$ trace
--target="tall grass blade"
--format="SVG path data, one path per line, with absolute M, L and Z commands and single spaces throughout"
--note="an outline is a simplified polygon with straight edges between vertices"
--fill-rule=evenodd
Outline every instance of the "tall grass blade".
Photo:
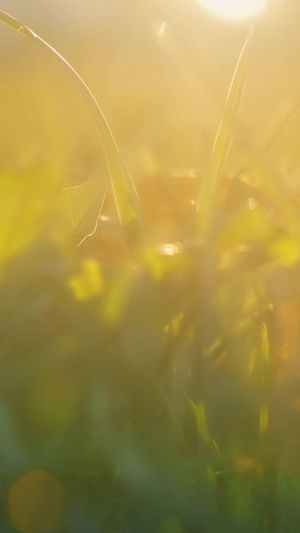
M 191 400 L 190 401 L 191 405 L 193 409 L 196 421 L 197 427 L 198 432 L 206 443 L 211 442 L 212 439 L 209 430 L 206 417 L 206 411 L 205 406 L 203 402 L 195 403 Z
M 103 147 L 111 180 L 117 209 L 120 221 L 125 230 L 127 238 L 131 241 L 143 233 L 144 223 L 141 207 L 135 188 L 129 173 L 124 163 L 110 128 L 102 111 L 95 98 L 88 87 L 71 65 L 52 47 L 35 33 L 28 27 L 10 15 L 0 10 L 0 20 L 11 28 L 17 31 L 28 38 L 47 51 L 56 60 L 63 66 L 74 81 L 85 99 L 90 109 L 96 125 Z
M 249 35 L 244 45 L 237 63 L 230 86 L 226 101 L 224 114 L 219 125 L 210 160 L 209 170 L 204 180 L 197 208 L 197 228 L 201 238 L 205 241 L 210 223 L 212 214 L 214 195 L 217 183 L 229 150 L 233 137 L 240 108 L 244 89 L 246 70 L 250 48 L 252 43 L 253 32 L 252 26 Z

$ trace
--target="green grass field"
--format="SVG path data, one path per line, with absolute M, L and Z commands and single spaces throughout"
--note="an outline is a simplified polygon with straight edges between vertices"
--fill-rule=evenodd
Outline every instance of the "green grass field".
M 176 39 L 175 22 L 165 25 L 150 16 L 153 40 L 159 41 L 147 68 L 131 77 L 138 58 L 118 51 L 103 56 L 102 88 L 116 86 L 110 99 L 98 99 L 95 50 L 84 77 L 84 60 L 78 76 L 69 63 L 22 22 L 0 10 L 1 27 L 12 47 L 18 38 L 24 46 L 1 55 L 0 109 L 2 115 L 0 185 L 0 332 L 0 530 L 4 533 L 157 533 L 297 533 L 300 529 L 300 284 L 299 152 L 297 78 L 271 91 L 265 78 L 257 82 L 263 62 L 257 59 L 265 22 L 236 28 L 236 49 L 228 55 L 223 71 L 214 68 L 214 57 L 204 59 L 199 72 L 185 42 Z M 275 68 L 269 72 L 269 84 L 273 84 L 281 56 L 267 49 Z M 220 25 L 220 39 L 229 39 L 229 27 Z M 276 16 L 269 37 L 276 41 Z M 153 89 L 160 75 L 163 84 L 159 92 Z M 211 40 L 217 30 L 211 21 Z M 203 84 L 196 85 L 207 68 Z

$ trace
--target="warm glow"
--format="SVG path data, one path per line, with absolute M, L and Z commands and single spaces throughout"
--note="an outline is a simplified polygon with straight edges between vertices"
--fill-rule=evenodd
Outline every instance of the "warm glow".
M 10 490 L 8 496 L 8 510 L 11 521 L 16 530 L 21 533 L 44 532 L 51 530 L 56 527 L 60 519 L 63 508 L 63 498 L 59 481 L 53 474 L 44 470 L 29 470 L 21 475 L 16 481 Z
M 266 4 L 266 0 L 198 0 L 205 7 L 210 11 L 218 15 L 228 19 L 246 18 L 256 14 L 263 10 Z

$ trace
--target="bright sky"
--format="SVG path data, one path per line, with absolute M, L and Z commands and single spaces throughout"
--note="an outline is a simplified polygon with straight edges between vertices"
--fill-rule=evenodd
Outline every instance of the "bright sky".
M 258 13 L 264 9 L 267 0 L 198 0 L 203 6 L 213 13 L 220 16 L 225 18 L 230 19 L 246 18 L 254 15 Z

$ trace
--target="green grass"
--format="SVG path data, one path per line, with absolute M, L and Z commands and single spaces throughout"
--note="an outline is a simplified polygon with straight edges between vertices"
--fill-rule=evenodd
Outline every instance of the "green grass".
M 143 224 L 141 209 L 134 185 L 128 171 L 125 166 L 112 133 L 104 115 L 101 109 L 90 90 L 78 74 L 64 58 L 59 53 L 24 24 L 20 22 L 7 13 L 0 11 L 0 19 L 1 21 L 28 38 L 44 49 L 59 63 L 64 67 L 78 87 L 90 109 L 98 131 L 104 150 L 111 180 L 116 205 L 120 221 L 125 229 L 130 228 L 131 239 L 137 238 L 142 230 Z M 99 211 L 102 204 L 102 194 L 100 194 Z M 86 229 L 86 237 L 89 233 L 90 228 Z M 94 218 L 98 218 L 99 210 Z
M 174 231 L 173 240 L 164 241 L 146 226 L 140 213 L 144 209 L 99 106 L 83 81 L 63 58 L 29 28 L 1 11 L 0 20 L 43 47 L 65 66 L 90 106 L 105 150 L 113 192 L 113 206 L 109 202 L 106 180 L 89 181 L 74 187 L 66 187 L 57 168 L 42 161 L 1 176 L 1 253 L 0 318 L 2 342 L 0 364 L 1 504 L 3 511 L 0 521 L 1 531 L 80 533 L 84 531 L 185 533 L 204 532 L 298 532 L 300 485 L 298 361 L 300 312 L 298 284 L 300 251 L 298 201 L 272 160 L 252 149 L 252 167 L 231 179 L 221 173 L 233 137 L 239 130 L 237 122 L 243 94 L 252 30 L 244 45 L 233 76 L 215 142 L 211 149 L 210 170 L 202 180 L 200 200 L 195 192 L 193 210 L 183 232 Z M 176 182 L 166 195 L 175 221 L 181 220 L 176 208 Z

